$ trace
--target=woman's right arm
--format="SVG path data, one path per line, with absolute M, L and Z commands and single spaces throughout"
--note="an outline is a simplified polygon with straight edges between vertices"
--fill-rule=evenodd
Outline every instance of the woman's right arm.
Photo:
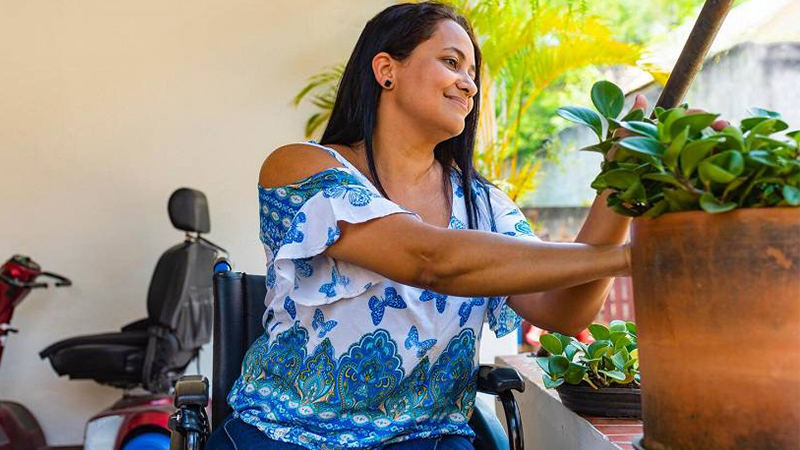
M 429 289 L 444 294 L 462 296 L 497 296 L 546 291 L 574 286 L 602 278 L 629 275 L 629 259 L 627 246 L 596 246 L 573 243 L 552 243 L 514 238 L 496 233 L 474 230 L 452 230 L 429 225 L 409 214 L 393 214 L 358 224 L 340 221 L 341 237 L 322 253 L 337 260 L 349 262 L 401 283 Z M 261 168 L 260 184 L 265 187 L 282 186 L 331 167 L 342 165 L 322 149 L 300 144 L 282 147 L 272 153 Z

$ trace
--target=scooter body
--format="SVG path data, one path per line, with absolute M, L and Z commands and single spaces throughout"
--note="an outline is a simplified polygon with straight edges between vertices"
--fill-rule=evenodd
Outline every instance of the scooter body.
M 46 447 L 46 441 L 41 428 L 37 420 L 29 410 L 19 403 L 8 401 L 0 401 L 0 450 L 37 450 Z
M 84 446 L 84 450 L 130 450 L 160 448 L 168 449 L 168 418 L 175 411 L 172 395 L 146 395 L 127 395 L 105 410 L 92 417 L 87 424 L 84 433 Z M 40 277 L 48 277 L 56 280 L 55 286 L 68 286 L 72 284 L 67 278 L 41 270 L 40 266 L 29 258 L 21 255 L 15 255 L 0 268 L 0 360 L 9 334 L 17 332 L 10 325 L 14 310 L 34 288 L 48 288 L 48 283 L 35 281 Z M 11 401 L 0 401 L 0 450 L 43 450 L 56 447 L 48 447 L 41 427 L 33 414 L 21 404 Z M 66 450 L 71 447 L 57 447 L 62 450 Z
M 87 424 L 85 432 L 84 448 L 87 450 L 96 449 L 133 450 L 159 448 L 168 448 L 169 436 L 168 422 L 170 415 L 174 412 L 173 399 L 172 395 L 137 395 L 124 397 L 105 410 L 92 417 Z

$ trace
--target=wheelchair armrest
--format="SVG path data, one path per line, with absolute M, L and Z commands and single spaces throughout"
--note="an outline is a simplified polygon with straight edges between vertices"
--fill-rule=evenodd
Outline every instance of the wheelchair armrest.
M 525 386 L 521 376 L 515 369 L 507 367 L 500 367 L 492 365 L 481 365 L 479 368 L 477 384 L 478 391 L 495 395 L 500 395 L 513 389 L 519 392 L 524 392 Z
M 522 378 L 518 372 L 512 368 L 489 365 L 481 365 L 478 372 L 477 391 L 498 396 L 502 404 L 506 419 L 508 434 L 509 450 L 524 450 L 523 432 L 520 412 L 512 391 L 524 392 L 525 386 Z
M 185 375 L 178 380 L 175 387 L 174 405 L 177 409 L 186 406 L 199 406 L 204 408 L 208 405 L 209 397 L 209 383 L 207 378 L 201 375 Z
M 170 450 L 202 450 L 210 434 L 209 422 L 206 411 L 209 400 L 209 383 L 206 377 L 199 375 L 189 375 L 180 377 L 175 387 L 174 404 L 177 410 L 171 415 L 168 425 L 171 431 Z

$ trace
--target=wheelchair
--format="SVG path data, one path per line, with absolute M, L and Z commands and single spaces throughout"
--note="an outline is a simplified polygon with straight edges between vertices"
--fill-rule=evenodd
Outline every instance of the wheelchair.
M 210 388 L 211 398 L 211 420 L 205 412 L 209 402 L 209 383 L 206 377 L 198 375 L 183 376 L 176 384 L 174 402 L 176 409 L 169 422 L 171 433 L 171 450 L 202 450 L 211 433 L 232 411 L 226 400 L 229 391 L 239 376 L 244 355 L 250 346 L 264 331 L 262 320 L 265 310 L 266 281 L 264 276 L 232 271 L 230 262 L 221 257 L 214 266 L 213 384 Z M 523 450 L 523 433 L 519 410 L 512 391 L 524 392 L 524 381 L 515 369 L 481 364 L 477 379 L 477 391 L 497 396 L 502 403 L 509 432 L 507 436 L 492 408 L 483 402 L 477 401 L 469 424 L 476 434 L 474 445 L 477 450 Z

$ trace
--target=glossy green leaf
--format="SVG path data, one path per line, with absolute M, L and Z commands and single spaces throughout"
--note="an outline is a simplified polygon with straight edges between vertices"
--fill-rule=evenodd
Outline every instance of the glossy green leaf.
M 561 355 L 557 355 L 550 358 L 549 363 L 550 374 L 555 376 L 560 375 L 566 372 L 569 367 L 569 360 L 565 357 Z
M 722 196 L 724 198 L 729 195 L 729 193 L 735 190 L 736 189 L 749 179 L 748 175 L 743 177 L 740 177 L 733 181 L 728 184 L 725 189 Z
M 620 126 L 625 129 L 638 135 L 647 137 L 651 137 L 654 139 L 658 139 L 658 130 L 656 125 L 647 122 L 639 121 L 624 121 L 620 122 Z
M 626 331 L 625 321 L 621 320 L 612 320 L 609 325 L 609 330 L 612 332 L 618 332 L 622 331 L 622 332 Z
M 778 119 L 765 119 L 760 121 L 750 129 L 744 141 L 749 142 L 757 135 L 769 136 L 771 134 L 785 130 L 788 128 L 788 124 Z
M 800 144 L 800 130 L 796 130 L 791 132 L 787 132 L 786 135 L 787 136 L 794 140 L 799 146 Z
M 660 216 L 668 211 L 669 207 L 669 203 L 666 199 L 662 199 L 656 203 L 642 215 L 644 217 L 655 218 Z
M 741 130 L 737 127 L 732 125 L 727 127 L 716 135 L 723 139 L 719 146 L 721 149 L 731 149 L 741 151 L 745 151 L 745 140 Z
M 719 203 L 715 197 L 711 194 L 707 192 L 702 195 L 700 199 L 700 205 L 703 210 L 711 214 L 717 214 L 727 212 L 732 210 L 737 207 L 737 202 L 728 202 L 724 204 Z
M 539 341 L 542 347 L 543 347 L 552 355 L 560 355 L 563 351 L 563 347 L 561 341 L 557 337 L 550 334 L 543 334 L 539 337 Z
M 618 145 L 629 150 L 634 152 L 658 157 L 662 157 L 664 152 L 664 146 L 658 141 L 652 138 L 637 136 L 632 137 L 627 137 L 618 141 Z
M 659 133 L 660 140 L 665 141 L 671 140 L 671 137 L 675 134 L 671 132 L 673 124 L 678 120 L 686 116 L 685 110 L 678 108 L 673 108 L 665 112 L 659 126 L 660 134 Z
M 699 164 L 698 173 L 701 181 L 706 184 L 713 182 L 726 184 L 731 182 L 744 172 L 744 158 L 740 152 L 732 150 L 728 150 L 705 159 Z
M 565 119 L 573 122 L 587 126 L 592 129 L 601 141 L 603 140 L 602 135 L 602 121 L 599 115 L 595 112 L 587 108 L 578 106 L 569 106 L 565 107 L 562 107 L 556 110 L 556 114 Z
M 625 374 L 619 371 L 616 370 L 612 371 L 600 370 L 597 372 L 599 372 L 614 380 L 618 381 L 622 381 L 626 379 L 626 378 Z
M 737 177 L 733 174 L 720 167 L 708 162 L 701 162 L 698 168 L 698 173 L 701 180 L 704 184 L 710 184 L 712 181 L 718 183 L 728 183 L 734 180 Z
M 674 136 L 681 132 L 688 126 L 690 136 L 697 134 L 703 129 L 709 127 L 717 118 L 720 114 L 702 113 L 695 113 L 693 114 L 688 114 L 672 122 L 670 128 L 670 136 Z
M 624 324 L 626 325 L 626 330 L 630 333 L 634 335 L 636 335 L 637 331 L 637 328 L 635 323 L 630 321 L 628 321 Z
M 764 165 L 771 167 L 778 167 L 777 163 L 774 159 L 772 152 L 760 150 L 754 150 L 746 153 L 746 158 L 751 161 Z
M 543 384 L 544 384 L 546 388 L 551 389 L 555 388 L 563 384 L 565 380 L 563 379 L 565 378 L 559 378 L 555 380 L 553 380 L 549 377 L 547 376 L 543 376 Z
M 762 117 L 779 119 L 781 118 L 781 114 L 773 111 L 757 107 L 752 107 L 747 110 L 752 116 Z
M 565 351 L 564 353 L 566 357 L 570 362 L 573 361 L 574 357 L 577 353 L 579 349 L 571 344 L 565 347 Z
M 621 122 L 626 121 L 641 121 L 644 119 L 644 115 L 645 115 L 644 111 L 640 109 L 634 109 L 636 110 L 632 110 L 626 115 L 621 119 Z
M 580 149 L 580 151 L 585 151 L 596 152 L 604 154 L 611 148 L 612 144 L 611 140 L 606 140 L 594 145 L 587 146 Z
M 576 338 L 572 337 L 570 345 L 572 345 L 576 347 L 585 353 L 588 351 L 588 346 L 582 342 L 578 341 Z
M 670 212 L 674 212 L 690 210 L 694 209 L 698 203 L 698 197 L 684 190 L 678 189 L 671 189 L 665 188 L 663 191 L 665 198 L 670 203 Z
M 614 342 L 613 351 L 617 352 L 621 349 L 623 349 L 629 345 L 633 343 L 631 339 L 626 335 L 625 335 Z
M 604 174 L 604 179 L 606 186 L 621 190 L 625 190 L 635 183 L 639 182 L 639 176 L 633 171 L 626 169 L 615 169 L 609 171 Z
M 569 367 L 567 371 L 564 375 L 565 381 L 571 384 L 575 385 L 580 384 L 588 370 L 587 368 L 575 363 L 570 363 Z
M 619 352 L 612 356 L 611 360 L 615 367 L 620 371 L 624 371 L 625 364 L 629 361 L 629 356 L 627 359 L 624 357 L 622 352 Z M 627 355 L 627 351 L 625 351 L 626 356 Z
M 683 186 L 672 174 L 668 173 L 649 173 L 642 176 L 642 179 L 649 180 L 657 181 L 665 183 L 668 183 L 680 188 L 683 188 Z
M 588 352 L 588 356 L 591 358 L 597 358 L 605 354 L 606 350 L 611 347 L 611 343 L 607 340 L 598 340 L 589 345 Z
M 567 346 L 571 344 L 571 338 L 562 334 L 557 332 L 553 332 L 552 335 L 556 337 L 561 341 L 562 346 L 565 350 Z
M 673 171 L 676 171 L 679 156 L 685 145 L 689 134 L 689 126 L 686 126 L 683 130 L 676 135 L 665 151 L 664 156 L 664 162 L 669 169 Z
M 796 206 L 800 205 L 800 189 L 785 184 L 782 188 L 782 193 L 784 198 L 788 204 L 792 206 Z
M 708 138 L 691 142 L 686 145 L 680 155 L 681 172 L 686 179 L 690 178 L 697 166 L 713 149 L 718 143 L 717 138 Z
M 593 189 L 599 192 L 601 192 L 607 188 L 608 188 L 608 184 L 605 177 L 605 173 L 600 173 L 593 181 L 590 186 Z
M 663 120 L 662 116 L 663 116 L 665 111 L 667 111 L 662 107 L 658 106 L 654 108 L 654 114 L 656 118 L 657 118 L 659 122 L 663 122 Z
M 539 366 L 543 371 L 549 375 L 551 375 L 549 367 L 549 361 L 550 357 L 545 357 L 539 356 L 541 357 L 536 357 L 536 361 Z
M 642 183 L 637 181 L 622 193 L 619 196 L 619 198 L 627 202 L 632 203 L 646 203 L 647 199 L 646 192 Z
M 588 329 L 593 338 L 597 341 L 602 340 L 607 340 L 610 336 L 610 332 L 608 328 L 601 324 L 597 323 L 594 323 L 589 325 Z
M 624 103 L 624 95 L 621 89 L 611 82 L 603 80 L 595 83 L 591 89 L 591 98 L 595 107 L 604 117 L 614 119 L 619 115 L 622 110 Z

